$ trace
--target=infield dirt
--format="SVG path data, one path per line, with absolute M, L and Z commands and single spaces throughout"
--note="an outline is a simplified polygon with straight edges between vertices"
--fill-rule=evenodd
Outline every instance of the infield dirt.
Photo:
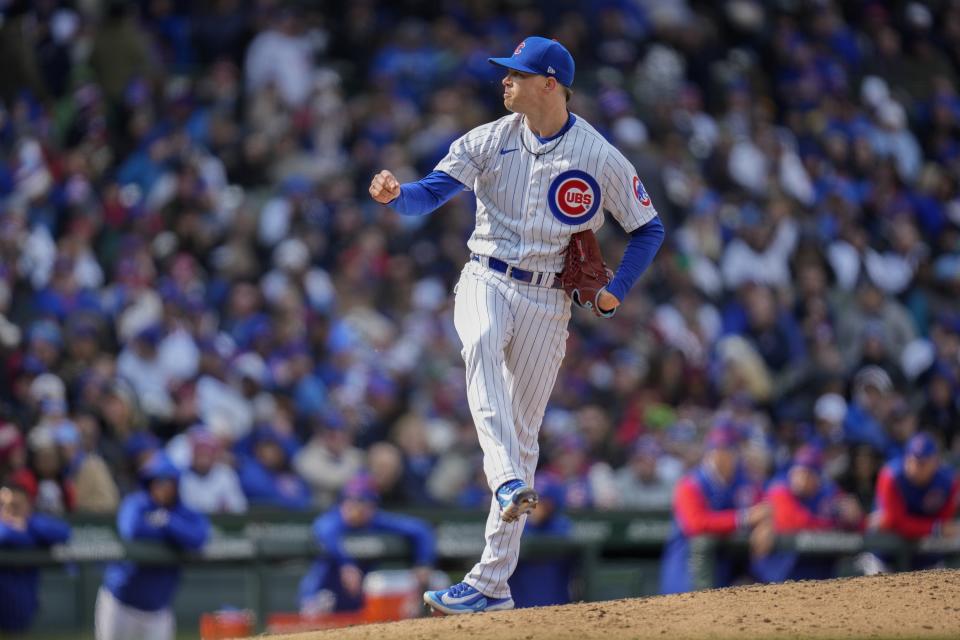
M 589 639 L 739 639 L 894 639 L 960 639 L 960 570 L 935 570 L 816 582 L 801 582 L 772 585 L 755 585 L 677 595 L 579 604 L 476 615 L 436 617 L 292 635 L 270 636 L 271 640 L 325 640 L 335 638 L 350 640 L 442 640 L 447 638 L 544 640 Z

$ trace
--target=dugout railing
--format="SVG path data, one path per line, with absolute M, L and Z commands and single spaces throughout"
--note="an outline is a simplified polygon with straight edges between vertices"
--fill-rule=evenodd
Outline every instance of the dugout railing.
M 121 542 L 116 534 L 113 517 L 78 517 L 71 519 L 74 534 L 68 543 L 48 550 L 0 550 L 0 567 L 43 566 L 40 610 L 36 627 L 40 631 L 82 632 L 91 629 L 93 605 L 105 562 L 123 559 L 145 563 L 184 565 L 184 579 L 174 607 L 181 628 L 195 628 L 201 613 L 227 606 L 253 610 L 260 626 L 271 611 L 290 611 L 296 609 L 296 584 L 309 562 L 324 551 L 313 542 L 310 527 L 314 514 L 292 514 L 288 512 L 257 512 L 240 516 L 213 517 L 213 538 L 201 553 L 178 553 L 163 545 Z M 669 513 L 657 512 L 592 512 L 570 513 L 574 526 L 569 538 L 525 537 L 523 558 L 572 558 L 578 566 L 577 596 L 588 601 L 657 593 L 660 553 L 670 531 Z M 941 553 L 950 566 L 960 566 L 960 539 L 929 538 L 912 544 L 890 534 L 806 533 L 777 539 L 777 548 L 807 555 L 826 555 L 849 559 L 868 550 L 892 559 L 892 569 L 907 569 L 916 553 Z M 483 549 L 483 512 L 418 510 L 406 512 L 430 521 L 436 529 L 439 567 L 456 574 L 471 566 Z M 713 583 L 715 552 L 746 554 L 748 543 L 745 537 L 718 538 L 703 537 L 693 540 L 689 564 L 696 588 L 711 588 Z M 360 560 L 377 560 L 383 567 L 408 565 L 411 552 L 404 540 L 387 536 L 356 535 L 347 539 L 347 549 Z

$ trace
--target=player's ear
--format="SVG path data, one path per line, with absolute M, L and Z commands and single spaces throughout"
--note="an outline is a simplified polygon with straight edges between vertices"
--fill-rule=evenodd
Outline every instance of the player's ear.
M 545 91 L 549 93 L 553 91 L 557 88 L 558 84 L 557 80 L 552 77 L 546 77 L 546 81 L 544 87 Z

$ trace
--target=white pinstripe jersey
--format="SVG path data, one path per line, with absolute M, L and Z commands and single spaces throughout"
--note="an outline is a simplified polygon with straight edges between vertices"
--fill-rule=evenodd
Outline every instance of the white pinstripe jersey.
M 477 199 L 476 226 L 467 246 L 473 253 L 495 257 L 517 267 L 535 271 L 559 272 L 563 265 L 562 253 L 573 233 L 586 229 L 598 230 L 604 222 L 603 210 L 608 210 L 628 233 L 652 219 L 657 214 L 632 164 L 582 118 L 576 117 L 573 126 L 560 137 L 541 144 L 521 114 L 511 114 L 480 126 L 453 142 L 447 155 L 436 167 L 474 191 Z

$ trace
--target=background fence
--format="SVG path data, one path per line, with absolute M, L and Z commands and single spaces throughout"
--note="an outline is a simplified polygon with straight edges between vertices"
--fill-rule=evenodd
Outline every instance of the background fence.
M 183 580 L 174 606 L 181 631 L 196 629 L 200 614 L 227 606 L 254 610 L 260 629 L 269 612 L 296 610 L 298 583 L 312 558 L 323 553 L 311 537 L 311 517 L 286 513 L 258 513 L 240 517 L 225 516 L 213 518 L 215 534 L 210 544 L 199 554 L 179 554 L 161 545 L 120 542 L 112 518 L 73 518 L 74 533 L 70 542 L 45 551 L 0 551 L 0 566 L 42 565 L 41 609 L 34 630 L 39 633 L 83 633 L 93 628 L 93 606 L 105 562 L 124 558 L 147 563 L 183 563 Z M 575 593 L 586 601 L 657 594 L 661 551 L 670 529 L 669 513 L 655 512 L 571 512 L 574 526 L 569 538 L 526 537 L 522 558 L 576 557 L 579 569 Z M 960 539 L 930 538 L 911 544 L 889 534 L 803 533 L 777 540 L 778 549 L 795 550 L 803 555 L 836 556 L 840 575 L 855 574 L 852 559 L 863 551 L 875 551 L 891 559 L 891 568 L 906 569 L 915 553 L 943 553 L 948 566 L 960 567 Z M 430 510 L 406 512 L 430 521 L 436 527 L 439 568 L 456 573 L 471 567 L 483 546 L 483 513 L 471 511 Z M 348 551 L 360 560 L 377 560 L 381 567 L 409 566 L 410 550 L 404 540 L 388 536 L 356 535 L 347 540 Z M 697 589 L 713 587 L 714 552 L 747 554 L 746 538 L 717 539 L 706 537 L 694 540 L 690 559 Z

